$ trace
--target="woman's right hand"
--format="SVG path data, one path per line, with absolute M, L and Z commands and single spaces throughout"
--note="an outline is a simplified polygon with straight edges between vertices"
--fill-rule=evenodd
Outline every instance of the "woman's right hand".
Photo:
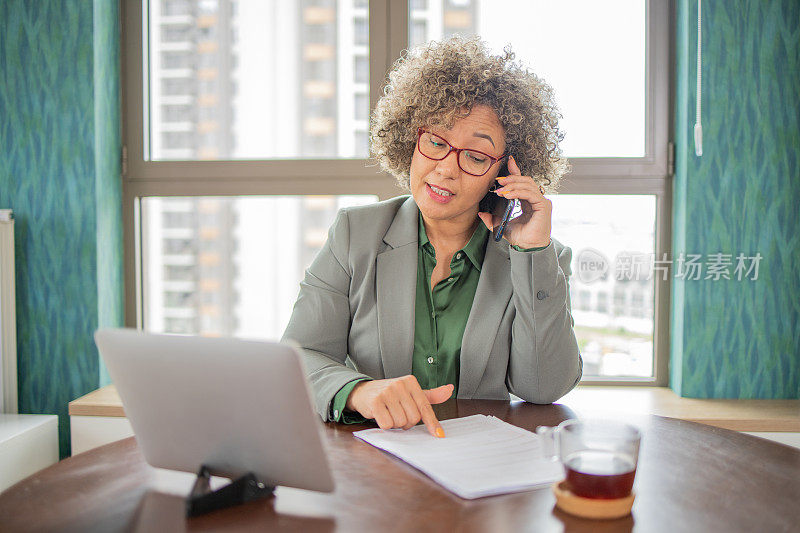
M 375 419 L 381 429 L 401 428 L 409 429 L 422 420 L 432 436 L 445 438 L 444 432 L 430 404 L 439 404 L 449 399 L 455 387 L 451 384 L 428 390 L 422 390 L 414 375 L 407 375 L 399 378 L 365 381 L 356 385 L 347 399 L 346 408 L 353 411 L 357 411 L 366 418 Z

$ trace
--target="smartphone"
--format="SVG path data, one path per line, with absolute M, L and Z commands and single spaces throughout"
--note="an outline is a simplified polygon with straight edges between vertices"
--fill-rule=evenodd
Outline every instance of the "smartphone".
M 518 199 L 507 200 L 509 199 L 503 199 L 506 205 L 502 212 L 498 209 L 495 211 L 501 219 L 500 224 L 493 230 L 494 239 L 497 243 L 501 240 L 507 225 L 510 220 L 512 220 L 522 214 L 521 204 Z M 498 206 L 500 206 L 501 202 L 498 202 Z
M 521 202 L 517 199 L 510 200 L 497 195 L 494 191 L 501 186 L 496 180 L 491 189 L 484 197 L 479 204 L 479 211 L 492 213 L 493 219 L 500 218 L 500 223 L 493 228 L 493 237 L 495 241 L 500 242 L 509 221 L 522 215 Z M 505 163 L 497 175 L 502 176 L 508 175 L 507 167 Z

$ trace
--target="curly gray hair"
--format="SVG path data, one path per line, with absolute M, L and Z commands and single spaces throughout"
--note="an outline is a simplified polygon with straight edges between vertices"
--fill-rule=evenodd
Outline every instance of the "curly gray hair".
M 395 176 L 400 187 L 409 190 L 409 172 L 416 141 L 417 128 L 427 126 L 453 127 L 455 121 L 468 115 L 474 105 L 486 105 L 494 110 L 505 132 L 506 148 L 514 157 L 523 175 L 531 176 L 548 191 L 554 191 L 561 177 L 571 169 L 567 160 L 562 156 L 559 144 L 565 135 L 558 129 L 558 120 L 561 116 L 554 101 L 552 87 L 513 59 L 515 55 L 508 46 L 501 55 L 492 55 L 484 42 L 477 37 L 467 38 L 456 35 L 446 40 L 434 41 L 403 55 L 389 72 L 389 81 L 372 115 L 370 134 L 371 153 L 383 169 Z

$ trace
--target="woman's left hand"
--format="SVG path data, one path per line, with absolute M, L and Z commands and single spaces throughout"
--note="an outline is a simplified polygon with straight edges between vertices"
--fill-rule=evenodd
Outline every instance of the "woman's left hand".
M 552 207 L 552 202 L 544 196 L 538 184 L 529 176 L 523 176 L 513 157 L 509 155 L 508 168 L 511 175 L 504 177 L 498 177 L 497 181 L 503 186 L 495 191 L 499 195 L 509 200 L 519 199 L 523 213 L 518 217 L 508 222 L 503 236 L 510 244 L 525 248 L 545 247 L 550 243 Z M 479 216 L 490 231 L 502 221 L 499 216 L 492 217 L 490 213 L 478 212 Z

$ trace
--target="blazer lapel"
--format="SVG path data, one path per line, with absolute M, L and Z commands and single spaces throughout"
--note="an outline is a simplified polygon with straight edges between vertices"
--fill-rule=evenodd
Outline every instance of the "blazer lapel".
M 407 201 L 402 204 L 385 236 L 383 241 L 390 246 L 377 256 L 376 269 L 376 291 L 378 322 L 378 334 L 380 353 L 384 371 L 384 378 L 391 378 L 411 374 L 412 365 L 415 319 L 415 305 L 418 250 L 418 208 L 410 196 Z
M 505 241 L 495 242 L 490 234 L 478 284 L 462 341 L 458 398 L 471 398 L 477 389 L 486 368 L 492 347 L 505 311 L 512 294 L 508 245 Z

